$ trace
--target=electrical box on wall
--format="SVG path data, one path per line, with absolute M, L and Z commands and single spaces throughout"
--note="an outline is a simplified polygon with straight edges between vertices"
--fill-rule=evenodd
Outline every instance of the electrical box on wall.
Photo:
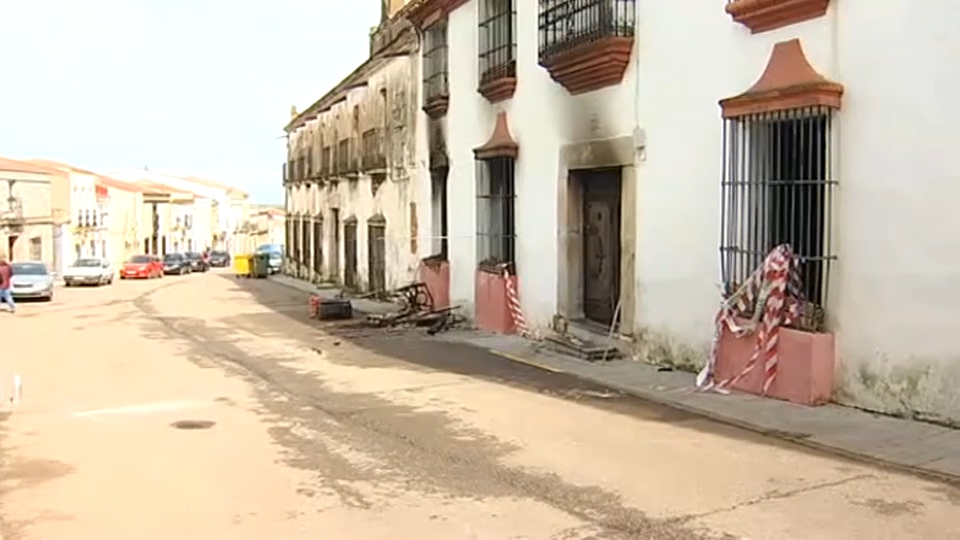
M 639 161 L 645 161 L 646 155 L 646 146 L 647 142 L 645 129 L 638 126 L 633 129 L 633 138 L 634 148 L 636 149 Z

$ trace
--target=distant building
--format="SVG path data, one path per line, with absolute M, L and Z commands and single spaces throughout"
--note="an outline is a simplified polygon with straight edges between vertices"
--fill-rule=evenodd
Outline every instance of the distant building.
M 62 264 L 64 236 L 70 220 L 66 206 L 69 190 L 69 181 L 67 173 L 61 170 L 23 161 L 0 158 L 0 251 L 12 261 L 43 261 L 53 270 Z
M 289 136 L 288 157 L 284 169 L 287 227 L 287 273 L 304 279 L 336 281 L 353 290 L 375 291 L 396 287 L 413 279 L 420 257 L 430 251 L 429 242 L 423 242 L 420 225 L 429 213 L 421 146 L 417 133 L 419 122 L 419 62 L 417 33 L 404 15 L 403 1 L 384 1 L 382 23 L 370 35 L 370 57 L 324 96 L 301 112 L 295 111 L 286 129 Z

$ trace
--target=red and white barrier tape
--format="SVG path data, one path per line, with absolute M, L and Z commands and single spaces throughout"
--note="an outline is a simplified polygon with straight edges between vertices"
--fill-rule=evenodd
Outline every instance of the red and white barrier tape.
M 536 336 L 530 331 L 523 314 L 517 290 L 515 288 L 508 269 L 504 265 L 503 270 L 503 276 L 505 284 L 509 310 L 513 324 L 518 334 L 524 337 L 528 337 L 535 338 Z
M 777 375 L 779 334 L 780 328 L 795 321 L 799 315 L 799 303 L 802 298 L 798 263 L 790 246 L 783 244 L 775 248 L 768 254 L 763 263 L 737 291 L 723 302 L 715 318 L 715 328 L 709 361 L 696 378 L 697 389 L 726 392 L 726 388 L 737 383 L 754 370 L 762 359 L 764 371 L 762 395 L 766 395 Z M 756 332 L 756 344 L 749 362 L 739 374 L 716 383 L 714 378 L 721 336 L 725 329 L 738 338 Z M 752 311 L 752 318 L 743 327 L 737 324 L 735 316 Z

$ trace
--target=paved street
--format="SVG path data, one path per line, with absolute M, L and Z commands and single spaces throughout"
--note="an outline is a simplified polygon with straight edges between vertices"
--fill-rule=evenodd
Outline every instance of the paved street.
M 226 274 L 210 274 L 121 283 L 102 289 L 59 289 L 53 304 L 24 304 L 15 316 L 0 312 L 4 354 L 0 355 L 0 389 L 7 400 L 14 373 L 23 377 L 23 402 L 0 408 L 0 540 L 304 539 L 371 540 L 644 539 L 895 540 L 960 538 L 960 489 L 819 454 L 612 391 L 562 373 L 552 373 L 506 360 L 475 347 L 408 333 L 332 331 L 307 320 L 304 294 L 269 281 L 237 280 Z

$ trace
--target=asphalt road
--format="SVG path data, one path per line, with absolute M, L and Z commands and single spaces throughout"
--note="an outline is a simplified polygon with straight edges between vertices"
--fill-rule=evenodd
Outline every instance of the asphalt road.
M 0 413 L 0 532 L 2 540 L 338 538 L 364 540 L 553 539 L 656 540 L 705 538 L 883 540 L 960 538 L 957 489 L 818 455 L 627 396 L 570 377 L 519 364 L 472 347 L 435 340 L 415 332 L 362 331 L 341 326 L 321 328 L 306 317 L 305 295 L 268 281 L 240 280 L 213 273 L 141 282 L 119 282 L 105 289 L 60 289 L 53 304 L 26 304 L 13 316 L 1 313 L 0 391 L 7 397 L 13 373 L 23 378 L 23 400 Z

